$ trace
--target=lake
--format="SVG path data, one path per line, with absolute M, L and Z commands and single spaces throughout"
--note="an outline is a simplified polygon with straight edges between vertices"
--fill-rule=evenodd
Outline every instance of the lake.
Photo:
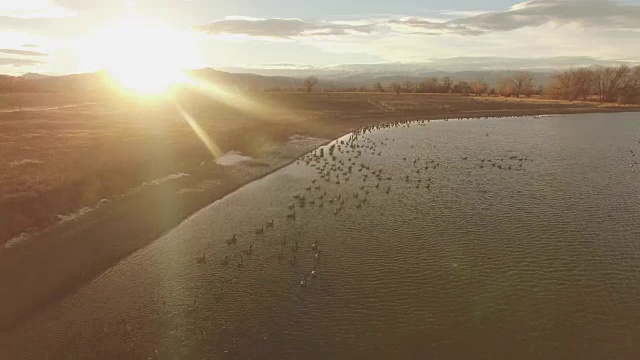
M 566 359 L 639 358 L 640 352 L 640 175 L 635 154 L 640 152 L 640 113 L 623 113 L 414 122 L 349 134 L 262 179 L 248 185 L 193 215 L 171 232 L 17 328 L 0 336 L 0 345 L 9 357 L 142 358 L 180 359 L 204 358 L 221 359 Z

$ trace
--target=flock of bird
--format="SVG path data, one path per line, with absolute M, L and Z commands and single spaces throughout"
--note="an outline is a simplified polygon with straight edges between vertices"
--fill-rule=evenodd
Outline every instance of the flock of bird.
M 375 199 L 409 188 L 431 191 L 435 188 L 439 172 L 447 169 L 451 166 L 438 158 L 427 157 L 412 145 L 406 156 L 387 153 L 395 141 L 395 137 L 388 137 L 372 140 L 366 134 L 385 129 L 418 126 L 426 126 L 431 120 L 396 122 L 362 127 L 352 132 L 348 137 L 334 141 L 298 159 L 296 164 L 307 167 L 315 172 L 317 177 L 313 178 L 304 188 L 292 194 L 283 218 L 269 220 L 254 229 L 253 234 L 234 233 L 225 240 L 226 246 L 236 253 L 233 261 L 228 255 L 218 260 L 221 267 L 243 269 L 248 264 L 246 259 L 254 255 L 253 243 L 247 241 L 270 238 L 277 238 L 276 227 L 285 228 L 291 224 L 305 218 L 310 212 L 328 211 L 335 216 L 341 216 L 347 208 L 357 212 Z M 276 255 L 279 262 L 287 262 L 294 268 L 308 266 L 302 273 L 298 285 L 303 288 L 311 285 L 315 279 L 319 277 L 322 252 L 318 240 L 296 239 L 288 239 L 286 235 L 280 235 L 280 248 Z M 460 163 L 477 162 L 471 167 L 501 170 L 522 170 L 525 163 L 533 161 L 526 156 L 511 155 L 504 157 L 472 158 L 468 156 L 457 158 Z M 370 161 L 385 154 L 385 159 L 400 163 L 401 172 L 383 166 L 381 161 Z M 195 259 L 197 264 L 204 264 L 210 260 L 205 253 Z M 312 256 L 313 266 L 306 265 L 311 261 L 300 261 L 297 256 Z M 199 304 L 196 298 L 188 311 L 197 311 Z M 299 246 L 309 246 L 311 251 L 301 252 Z M 205 338 L 204 330 L 199 329 L 199 337 Z M 224 287 L 215 298 L 222 299 Z M 158 358 L 156 353 L 150 358 Z
M 389 145 L 396 141 L 391 137 L 373 139 L 366 137 L 368 133 L 390 128 L 418 126 L 426 126 L 431 120 L 396 122 L 362 127 L 352 132 L 348 137 L 338 140 L 309 153 L 297 160 L 296 164 L 307 167 L 316 173 L 316 177 L 300 190 L 292 195 L 286 206 L 286 214 L 280 219 L 273 219 L 261 224 L 250 234 L 239 235 L 235 233 L 225 240 L 227 246 L 238 253 L 233 265 L 239 269 L 246 267 L 246 259 L 254 254 L 253 243 L 245 243 L 247 238 L 255 240 L 268 237 L 278 227 L 285 228 L 291 224 L 308 216 L 310 212 L 327 211 L 336 216 L 341 216 L 346 209 L 360 210 L 376 199 L 392 193 L 401 187 L 405 189 L 409 187 L 431 192 L 436 186 L 439 172 L 451 166 L 438 158 L 426 157 L 412 146 L 408 156 L 388 154 Z M 287 262 L 293 267 L 302 263 L 298 258 L 300 246 L 310 246 L 313 265 L 306 268 L 301 275 L 299 282 L 300 287 L 310 286 L 319 275 L 321 262 L 321 249 L 318 240 L 313 240 L 297 239 L 289 240 L 286 235 L 280 235 L 278 261 Z M 467 164 L 467 168 L 522 171 L 526 164 L 534 161 L 525 155 L 509 154 L 501 157 L 481 157 L 459 156 L 457 164 Z M 389 160 L 400 163 L 402 172 L 390 172 L 389 167 L 382 167 L 381 162 L 369 161 L 384 154 Z M 218 261 L 221 266 L 230 268 L 232 261 L 228 255 Z M 637 163 L 633 149 L 627 148 L 632 161 L 630 167 L 635 171 L 634 167 Z M 199 265 L 208 261 L 207 254 L 203 255 L 195 259 Z M 189 311 L 198 309 L 198 302 L 195 298 Z M 481 136 L 490 136 L 486 133 Z
M 296 163 L 311 169 L 317 174 L 303 189 L 291 195 L 291 200 L 287 205 L 287 213 L 282 220 L 270 220 L 255 229 L 253 239 L 263 238 L 276 227 L 285 227 L 305 216 L 310 211 L 330 211 L 335 216 L 339 216 L 348 208 L 358 210 L 366 206 L 374 197 L 392 193 L 401 184 L 430 192 L 434 185 L 437 172 L 450 166 L 430 157 L 426 157 L 412 146 L 408 155 L 393 160 L 401 162 L 404 173 L 391 173 L 380 165 L 376 169 L 372 163 L 373 158 L 382 156 L 388 145 L 395 141 L 394 137 L 375 140 L 365 136 L 371 132 L 389 128 L 420 126 L 426 125 L 430 120 L 406 122 L 395 122 L 378 125 L 362 127 L 352 132 L 348 137 L 334 141 L 298 159 Z M 492 168 L 505 170 L 522 169 L 525 162 L 533 161 L 525 156 L 512 155 L 505 158 L 476 158 L 478 168 Z M 298 257 L 300 244 L 297 239 L 291 241 L 281 234 L 279 251 L 277 257 L 279 261 L 286 260 L 293 266 L 299 263 Z M 303 246 L 310 246 L 314 262 L 314 266 L 303 273 L 299 281 L 301 287 L 308 286 L 318 275 L 321 250 L 317 241 Z M 236 268 L 245 268 L 246 258 L 250 257 L 254 251 L 252 243 L 239 248 L 240 236 L 235 233 L 225 240 L 228 246 L 238 248 L 235 263 Z M 231 260 L 228 255 L 219 261 L 222 266 L 229 267 Z M 199 264 L 208 261 L 204 254 L 196 259 Z M 468 156 L 463 156 L 460 161 L 472 161 Z
M 631 158 L 631 164 L 629 165 L 632 169 L 630 170 L 633 172 L 635 172 L 635 170 L 634 166 L 638 164 L 637 160 L 635 160 L 635 153 L 633 149 L 629 148 L 627 149 Z M 640 144 L 640 141 L 638 141 L 638 144 Z

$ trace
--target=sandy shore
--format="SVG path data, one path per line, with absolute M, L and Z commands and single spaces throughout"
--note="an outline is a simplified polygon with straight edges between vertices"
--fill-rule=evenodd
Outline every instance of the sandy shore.
M 250 182 L 286 165 L 310 150 L 357 127 L 385 122 L 422 119 L 459 118 L 600 112 L 639 111 L 637 107 L 602 106 L 591 103 L 568 103 L 540 100 L 481 98 L 442 95 L 332 94 L 268 94 L 257 99 L 263 107 L 287 110 L 269 114 L 250 115 L 223 109 L 205 126 L 224 153 L 235 149 L 254 158 L 239 165 L 218 166 L 192 134 L 188 143 L 183 140 L 190 129 L 172 127 L 161 135 L 171 134 L 172 145 L 168 147 L 153 147 L 140 149 L 132 146 L 153 137 L 146 126 L 109 135 L 105 143 L 123 150 L 91 153 L 89 160 L 109 170 L 92 173 L 92 192 L 88 196 L 86 188 L 77 197 L 73 188 L 86 182 L 61 182 L 54 196 L 43 190 L 30 197 L 21 198 L 15 193 L 0 194 L 0 210 L 8 214 L 22 212 L 22 217 L 28 217 L 30 207 L 19 208 L 20 204 L 56 203 L 56 199 L 83 199 L 65 206 L 76 211 L 89 204 L 90 211 L 75 219 L 66 221 L 44 221 L 28 240 L 0 251 L 0 291 L 3 295 L 0 308 L 0 330 L 9 328 L 55 300 L 69 293 L 174 227 L 196 211 Z M 67 121 L 64 131 L 75 131 L 75 126 L 83 121 L 96 121 L 108 115 L 108 119 L 139 116 L 141 112 L 131 113 L 107 112 L 92 105 L 90 109 L 83 107 L 58 110 L 52 113 L 36 112 L 28 116 L 21 114 L 0 114 L 0 129 L 11 127 L 16 134 L 24 130 L 16 125 L 49 118 L 57 121 Z M 47 174 L 37 168 L 21 173 L 9 165 L 17 159 L 29 159 L 33 156 L 10 144 L 5 154 L 14 154 L 13 158 L 4 157 L 6 175 L 0 181 L 11 181 L 12 177 L 30 179 L 36 174 Z M 159 163 L 160 170 L 142 172 L 147 178 L 136 177 L 127 172 L 142 166 L 146 162 Z M 61 153 L 54 160 L 77 173 Z M 145 117 L 166 116 L 163 109 L 145 112 Z M 46 209 L 54 212 L 41 217 L 48 220 L 59 210 L 52 205 Z M 217 119 L 242 119 L 232 126 Z M 116 183 L 120 185 L 95 187 L 96 178 L 102 183 Z M 43 141 L 37 138 L 27 143 L 33 148 Z M 116 157 L 116 164 L 95 159 Z M 21 230 L 17 228 L 4 234 L 14 235 Z M 170 180 L 153 182 L 149 185 L 149 178 Z M 54 132 L 60 132 L 60 122 L 56 122 Z M 87 131 L 104 131 L 101 126 Z M 206 114 L 209 108 L 194 111 Z M 65 151 L 69 151 L 70 143 L 65 143 Z M 94 142 L 104 141 L 96 135 Z M 105 128 L 114 127 L 109 121 Z

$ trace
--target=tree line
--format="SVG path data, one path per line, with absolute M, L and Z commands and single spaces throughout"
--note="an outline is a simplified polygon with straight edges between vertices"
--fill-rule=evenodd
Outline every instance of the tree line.
M 497 87 L 490 87 L 486 81 L 484 81 L 484 76 L 480 75 L 472 82 L 464 81 L 454 81 L 449 77 L 429 77 L 422 81 L 415 81 L 393 82 L 386 86 L 379 82 L 374 83 L 371 87 L 362 86 L 356 87 L 355 86 L 345 87 L 328 86 L 321 89 L 324 92 L 387 92 L 400 94 L 401 93 L 448 93 L 468 95 L 472 94 L 477 95 L 498 95 L 510 97 L 513 96 L 518 97 L 523 96 L 540 95 L 542 90 L 534 87 L 533 78 L 533 74 L 523 71 L 521 72 L 515 72 L 509 76 L 499 79 Z M 265 89 L 268 92 L 276 92 L 285 91 L 312 92 L 314 88 L 319 82 L 318 77 L 308 77 L 303 82 L 303 87 L 297 88 L 283 88 L 277 87 Z
M 616 67 L 608 67 L 588 68 L 570 69 L 554 74 L 552 81 L 548 88 L 548 95 L 553 98 L 557 99 L 573 101 L 580 100 L 586 101 L 596 99 L 602 102 L 616 102 L 622 104 L 636 104 L 640 103 L 640 66 L 632 67 L 623 65 Z
M 363 92 L 421 93 L 446 93 L 484 95 L 497 95 L 507 97 L 528 97 L 534 95 L 541 95 L 555 99 L 574 101 L 580 100 L 585 101 L 616 102 L 622 104 L 640 104 L 640 66 L 632 67 L 622 65 L 615 67 L 606 67 L 569 69 L 555 73 L 547 87 L 535 84 L 533 74 L 528 71 L 517 71 L 498 79 L 495 87 L 490 87 L 480 74 L 473 82 L 461 81 L 454 82 L 450 77 L 431 77 L 421 81 L 414 81 L 394 82 L 386 86 L 377 81 L 369 88 L 364 86 L 322 89 L 326 92 L 336 91 Z M 306 79 L 304 90 L 310 93 L 318 82 L 317 77 Z
M 459 81 L 455 82 L 449 77 L 438 78 L 436 77 L 431 77 L 422 81 L 414 82 L 408 80 L 400 83 L 396 82 L 391 83 L 388 89 L 384 89 L 380 83 L 373 84 L 373 88 L 377 91 L 386 91 L 398 93 L 451 93 L 470 94 L 473 90 L 472 85 L 465 81 Z
M 542 95 L 555 99 L 574 101 L 588 101 L 615 102 L 623 104 L 640 104 L 640 66 L 632 67 L 622 65 L 616 67 L 574 68 L 556 72 L 546 88 L 534 83 L 533 73 L 526 71 L 516 71 L 498 79 L 494 86 L 489 86 L 481 73 L 472 81 L 455 81 L 448 77 L 430 77 L 420 81 L 407 81 L 384 84 L 377 82 L 369 86 L 325 86 L 320 89 L 324 92 L 372 92 L 407 93 L 450 93 L 468 95 L 483 95 L 513 97 L 528 97 L 534 95 Z M 78 76 L 37 80 L 30 80 L 8 76 L 0 76 L 0 92 L 18 92 L 77 91 L 90 89 L 99 90 L 105 87 L 101 77 L 88 74 Z M 322 86 L 318 77 L 312 76 L 302 80 L 299 87 L 249 88 L 255 91 L 277 92 L 286 91 L 311 92 Z M 239 90 L 244 87 L 238 86 Z
M 387 90 L 379 83 L 374 84 L 373 88 L 375 91 L 389 91 L 397 93 L 452 93 L 468 95 L 470 94 L 479 95 L 499 95 L 507 97 L 515 96 L 515 97 L 536 95 L 540 95 L 543 90 L 539 87 L 535 87 L 533 74 L 525 71 L 519 71 L 498 79 L 496 87 L 490 87 L 482 75 L 477 76 L 475 80 L 471 82 L 463 81 L 452 81 L 450 77 L 444 77 L 440 79 L 435 77 L 431 77 L 419 82 L 406 81 L 402 83 L 392 83 Z

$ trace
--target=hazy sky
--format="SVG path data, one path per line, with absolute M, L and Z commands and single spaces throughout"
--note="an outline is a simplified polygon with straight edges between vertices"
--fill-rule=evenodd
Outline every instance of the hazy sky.
M 15 0 L 0 0 L 0 73 L 19 74 L 27 72 L 64 73 L 91 71 L 108 63 L 111 56 L 149 61 L 147 48 L 154 48 L 153 56 L 166 57 L 184 53 L 179 65 L 190 67 L 219 66 L 319 66 L 350 63 L 419 62 L 452 57 L 488 57 L 539 58 L 566 56 L 592 57 L 596 59 L 640 61 L 640 0 L 533 0 L 529 1 L 469 0 L 306 0 Z M 131 37 L 126 34 L 131 30 L 113 31 L 127 18 L 129 24 L 153 24 L 148 30 Z M 120 47 L 114 45 L 119 39 L 128 46 Z

